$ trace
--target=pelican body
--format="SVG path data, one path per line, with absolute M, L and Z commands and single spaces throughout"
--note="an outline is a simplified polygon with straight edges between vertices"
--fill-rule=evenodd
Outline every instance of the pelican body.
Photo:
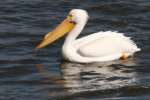
M 115 32 L 109 31 L 104 32 L 102 31 L 88 35 L 88 36 L 80 38 L 77 38 L 78 36 L 81 32 L 86 24 L 89 17 L 88 14 L 85 10 L 79 9 L 72 9 L 66 19 L 51 32 L 47 33 L 43 40 L 37 47 L 38 48 L 42 48 L 52 43 L 67 33 L 68 33 L 62 48 L 62 53 L 64 58 L 72 62 L 84 63 L 101 62 L 110 61 L 122 58 L 122 59 L 126 59 L 127 57 L 132 56 L 135 52 L 140 51 L 140 47 L 139 49 L 136 44 L 129 38 L 131 37 L 127 37 L 122 33 Z

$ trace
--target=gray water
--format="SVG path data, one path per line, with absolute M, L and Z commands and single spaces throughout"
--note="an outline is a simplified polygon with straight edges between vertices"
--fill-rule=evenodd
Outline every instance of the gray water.
M 5 0 L 0 2 L 0 100 L 150 100 L 150 37 L 150 0 L 54 0 Z M 116 61 L 104 63 L 86 64 L 80 64 L 64 61 L 61 55 L 61 48 L 64 38 L 43 49 L 36 51 L 34 49 L 46 33 L 50 31 L 65 18 L 69 11 L 74 8 L 81 8 L 87 10 L 90 16 L 88 23 L 82 33 L 81 36 L 87 35 L 99 31 L 105 31 L 109 30 L 113 31 L 124 32 L 126 36 L 130 36 L 143 51 L 137 53 L 134 57 L 124 61 Z

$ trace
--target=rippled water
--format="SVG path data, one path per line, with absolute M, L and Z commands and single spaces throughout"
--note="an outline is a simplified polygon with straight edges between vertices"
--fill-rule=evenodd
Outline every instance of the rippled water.
M 3 100 L 57 100 L 101 100 L 150 100 L 150 45 L 150 0 L 82 0 L 54 0 L 56 1 L 48 0 L 5 0 L 0 3 L 0 74 L 0 99 Z M 141 52 L 137 53 L 134 57 L 129 59 L 126 61 L 117 61 L 104 63 L 86 64 L 80 64 L 63 61 L 61 55 L 61 48 L 64 38 L 56 42 L 52 45 L 39 51 L 35 51 L 34 49 L 37 44 L 45 34 L 51 30 L 61 21 L 62 21 L 69 11 L 74 8 L 80 8 L 85 9 L 89 12 L 90 18 L 86 27 L 81 35 L 87 35 L 93 32 L 110 30 L 115 31 L 124 32 L 126 36 L 130 36 L 137 44 L 142 50 Z

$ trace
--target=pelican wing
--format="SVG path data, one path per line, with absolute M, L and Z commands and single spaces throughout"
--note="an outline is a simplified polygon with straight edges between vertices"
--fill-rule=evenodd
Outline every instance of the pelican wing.
M 98 33 L 91 34 L 87 36 L 77 39 L 76 40 L 74 43 L 74 47 L 77 49 L 91 42 L 104 36 L 106 35 L 102 33 L 105 33 L 103 32 L 96 32 Z
M 75 45 L 79 54 L 86 57 L 106 57 L 111 55 L 120 54 L 124 52 L 128 54 L 129 55 L 133 54 L 135 52 L 140 50 L 136 45 L 130 38 L 125 36 L 121 33 L 114 32 L 108 31 L 106 32 L 99 32 L 88 36 L 77 40 Z

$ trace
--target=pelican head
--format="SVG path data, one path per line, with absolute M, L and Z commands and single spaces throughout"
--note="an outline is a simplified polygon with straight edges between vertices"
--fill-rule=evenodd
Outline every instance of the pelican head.
M 48 45 L 49 44 L 53 43 L 53 42 L 63 36 L 67 33 L 68 33 L 72 30 L 73 30 L 76 25 L 77 24 L 82 22 L 88 19 L 88 14 L 85 10 L 79 9 L 75 9 L 71 10 L 65 20 L 60 23 L 54 30 L 50 32 L 45 35 L 42 41 L 36 48 L 42 48 Z
M 72 15 L 72 21 L 76 23 L 79 23 L 83 21 L 83 20 L 87 20 L 89 16 L 88 17 L 88 13 L 84 10 L 80 9 L 74 9 L 70 11 L 69 14 L 71 17 Z

